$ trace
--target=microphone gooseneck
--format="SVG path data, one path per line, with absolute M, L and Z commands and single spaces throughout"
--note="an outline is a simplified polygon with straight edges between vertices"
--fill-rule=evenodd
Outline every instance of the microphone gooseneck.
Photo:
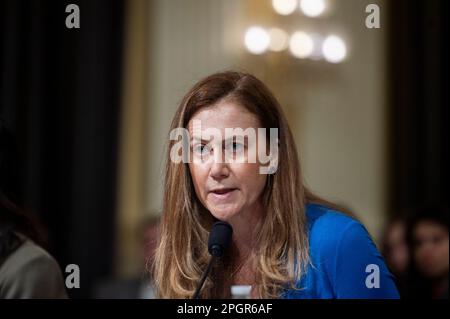
M 208 251 L 211 256 L 209 263 L 201 278 L 196 290 L 193 295 L 192 299 L 198 299 L 201 290 L 207 277 L 211 270 L 213 264 L 215 260 L 223 255 L 230 243 L 233 231 L 231 225 L 226 222 L 220 221 L 214 223 L 210 232 L 208 240 Z

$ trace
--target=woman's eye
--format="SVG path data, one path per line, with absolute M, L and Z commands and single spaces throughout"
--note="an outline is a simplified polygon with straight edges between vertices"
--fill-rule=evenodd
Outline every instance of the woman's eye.
M 193 147 L 193 152 L 197 154 L 202 155 L 206 154 L 208 151 L 208 149 L 207 145 L 202 144 L 198 144 Z
M 442 236 L 434 236 L 432 239 L 433 244 L 438 244 L 444 240 L 444 237 Z
M 204 146 L 205 145 L 197 145 L 193 147 L 193 151 L 198 154 L 201 154 L 203 152 Z
M 239 152 L 243 150 L 244 150 L 244 144 L 236 142 L 234 142 L 229 144 L 229 148 L 230 148 L 235 152 Z

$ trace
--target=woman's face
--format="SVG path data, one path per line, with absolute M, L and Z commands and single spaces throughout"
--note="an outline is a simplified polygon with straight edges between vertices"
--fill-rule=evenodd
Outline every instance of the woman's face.
M 386 258 L 388 263 L 392 269 L 396 274 L 400 274 L 407 270 L 409 258 L 408 247 L 405 238 L 405 225 L 402 221 L 398 221 L 390 225 L 386 240 Z
M 447 228 L 439 224 L 432 221 L 426 221 L 426 220 L 417 224 L 413 231 L 414 241 L 414 255 L 415 261 L 419 269 L 425 276 L 433 278 L 442 276 L 448 274 L 449 268 L 449 236 Z
M 261 208 L 261 197 L 266 181 L 266 175 L 258 173 L 260 165 L 257 155 L 254 163 L 248 161 L 249 152 L 257 151 L 258 136 L 254 142 L 246 138 L 243 144 L 239 139 L 226 139 L 225 128 L 240 128 L 244 130 L 252 128 L 257 132 L 260 125 L 258 118 L 237 103 L 224 101 L 212 106 L 201 109 L 189 120 L 188 127 L 190 136 L 191 156 L 189 167 L 196 193 L 200 201 L 211 213 L 216 218 L 223 221 L 232 222 L 234 218 Z M 208 129 L 217 129 L 216 132 L 220 132 L 220 136 L 204 136 Z M 235 160 L 240 159 L 232 163 L 225 160 L 225 150 Z

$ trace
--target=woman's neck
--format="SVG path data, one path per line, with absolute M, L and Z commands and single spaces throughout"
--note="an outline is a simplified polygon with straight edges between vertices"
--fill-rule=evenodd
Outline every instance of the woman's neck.
M 254 206 L 252 209 L 241 212 L 229 221 L 233 228 L 232 248 L 231 252 L 232 264 L 230 280 L 231 280 L 231 285 L 252 285 L 252 298 L 256 298 L 257 294 L 256 280 L 257 276 L 256 271 L 256 257 L 258 237 L 264 216 L 264 211 L 263 206 L 260 204 Z
M 257 239 L 261 226 L 264 215 L 264 211 L 262 204 L 258 203 L 254 208 L 241 212 L 235 216 L 229 221 L 233 229 L 233 235 L 232 239 L 233 245 L 233 258 L 235 262 L 240 262 L 244 261 L 256 252 Z

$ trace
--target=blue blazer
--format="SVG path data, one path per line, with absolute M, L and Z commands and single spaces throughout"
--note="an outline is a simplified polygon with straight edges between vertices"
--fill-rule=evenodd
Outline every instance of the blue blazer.
M 296 289 L 288 288 L 283 292 L 282 297 L 288 299 L 357 298 L 374 298 L 379 299 L 400 298 L 394 282 L 394 277 L 389 271 L 382 257 L 367 231 L 361 223 L 343 214 L 320 205 L 308 204 L 306 210 L 311 263 L 308 267 L 306 272 L 296 284 Z

